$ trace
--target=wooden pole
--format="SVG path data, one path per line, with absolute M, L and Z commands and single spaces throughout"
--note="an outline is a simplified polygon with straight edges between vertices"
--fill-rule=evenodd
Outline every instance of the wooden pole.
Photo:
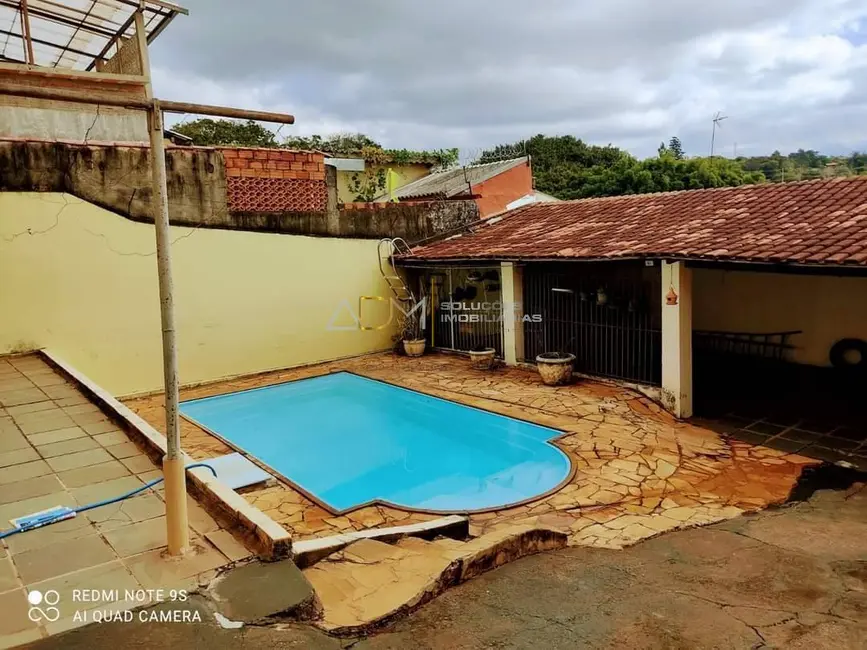
M 148 115 L 152 170 L 153 201 L 156 241 L 162 335 L 167 452 L 163 462 L 163 469 L 165 480 L 165 495 L 168 553 L 175 556 L 183 554 L 189 548 L 189 534 L 187 514 L 186 483 L 183 454 L 181 450 L 179 413 L 179 386 L 174 306 L 173 282 L 170 251 L 171 245 L 166 178 L 163 122 L 159 103 L 157 99 Z
M 25 57 L 28 63 L 32 65 L 35 64 L 35 59 L 31 37 L 29 15 L 27 4 L 27 0 L 20 0 L 20 8 L 23 42 L 24 40 Z
M 190 547 L 184 458 L 181 449 L 179 412 L 179 384 L 175 322 L 170 230 L 165 159 L 163 116 L 159 100 L 154 100 L 150 80 L 150 63 L 143 14 L 140 8 L 135 15 L 135 31 L 142 75 L 147 79 L 145 91 L 151 106 L 147 113 L 152 171 L 152 199 L 155 228 L 163 356 L 165 414 L 167 447 L 163 463 L 165 490 L 167 545 L 168 554 L 172 556 L 183 555 Z

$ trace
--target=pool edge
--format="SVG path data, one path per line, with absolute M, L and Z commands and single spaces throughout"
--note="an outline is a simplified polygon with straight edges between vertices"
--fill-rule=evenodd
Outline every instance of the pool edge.
M 241 530 L 245 539 L 261 559 L 272 561 L 291 557 L 291 534 L 260 510 L 250 504 L 240 495 L 226 486 L 205 469 L 198 468 L 186 471 L 187 486 L 191 495 L 223 526 Z M 43 348 L 37 352 L 53 367 L 67 377 L 116 421 L 135 444 L 145 449 L 145 453 L 159 466 L 161 458 L 166 454 L 167 444 L 166 437 L 110 393 L 50 349 Z M 197 462 L 184 452 L 183 456 L 186 464 Z
M 568 465 L 568 470 L 565 476 L 558 484 L 546 491 L 519 501 L 480 509 L 458 510 L 445 510 L 407 507 L 384 499 L 373 499 L 342 510 L 333 507 L 262 460 L 242 447 L 191 417 L 182 413 L 179 408 L 179 417 L 198 427 L 235 451 L 242 454 L 249 460 L 286 485 L 334 516 L 343 516 L 366 507 L 384 506 L 403 512 L 436 515 L 468 515 L 489 513 L 523 506 L 549 497 L 558 492 L 571 483 L 577 473 L 577 467 L 565 449 L 556 443 L 561 439 L 575 433 L 524 419 L 502 414 L 491 410 L 448 399 L 348 370 L 330 370 L 319 374 L 277 382 L 268 385 L 233 391 L 182 401 L 181 404 L 201 401 L 213 398 L 239 394 L 323 377 L 335 374 L 345 373 L 431 398 L 452 403 L 468 408 L 557 432 L 556 436 L 540 442 L 551 446 L 564 457 Z

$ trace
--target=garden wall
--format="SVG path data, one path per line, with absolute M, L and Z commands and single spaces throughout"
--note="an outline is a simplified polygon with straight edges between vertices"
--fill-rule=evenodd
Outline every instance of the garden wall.
M 391 328 L 362 332 L 352 318 L 360 296 L 390 296 L 378 270 L 376 240 L 325 238 L 174 226 L 171 233 L 181 382 L 186 384 L 384 350 L 391 346 Z M 0 192 L 0 354 L 49 347 L 117 396 L 162 389 L 162 357 L 154 226 L 128 220 L 67 193 Z M 365 305 L 365 316 L 377 325 L 388 321 L 388 303 L 379 304 L 384 313 L 376 313 L 377 305 Z

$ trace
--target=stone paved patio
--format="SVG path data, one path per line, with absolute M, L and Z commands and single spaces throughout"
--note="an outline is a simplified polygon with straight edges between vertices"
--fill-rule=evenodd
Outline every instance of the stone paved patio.
M 182 391 L 182 399 L 197 398 L 346 370 L 437 396 L 565 431 L 556 443 L 566 452 L 577 470 L 572 481 L 558 492 L 527 505 L 471 516 L 471 533 L 480 534 L 503 527 L 535 525 L 567 532 L 570 544 L 617 549 L 666 531 L 716 522 L 784 501 L 804 466 L 817 461 L 725 438 L 708 429 L 674 420 L 651 401 L 632 390 L 590 381 L 554 388 L 542 385 L 534 372 L 506 367 L 490 372 L 472 370 L 465 359 L 448 355 L 430 355 L 417 359 L 381 354 L 225 381 Z M 336 517 L 287 485 L 280 484 L 244 494 L 246 499 L 292 532 L 296 540 L 344 532 L 421 521 L 435 517 L 384 506 L 367 507 Z M 182 424 L 183 448 L 196 459 L 205 459 L 231 452 L 226 445 L 186 420 Z M 126 404 L 158 429 L 164 429 L 161 395 L 127 400 Z
M 0 549 L 0 648 L 10 647 L 64 631 L 83 623 L 73 620 L 75 611 L 99 608 L 123 609 L 142 604 L 137 602 L 72 602 L 72 589 L 133 590 L 155 588 L 194 588 L 216 569 L 249 555 L 246 549 L 218 526 L 192 498 L 188 504 L 195 552 L 181 560 L 164 560 L 165 509 L 160 485 L 126 501 L 85 512 L 72 519 L 3 539 Z M 0 531 L 10 528 L 10 519 L 60 505 L 77 506 L 116 497 L 162 475 L 158 467 L 97 407 L 68 380 L 37 355 L 0 358 Z M 27 593 L 33 589 L 59 591 L 59 619 L 37 623 L 28 617 Z

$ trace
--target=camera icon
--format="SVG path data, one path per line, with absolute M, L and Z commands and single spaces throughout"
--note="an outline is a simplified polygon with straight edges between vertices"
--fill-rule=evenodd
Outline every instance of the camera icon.
M 60 594 L 55 590 L 50 590 L 43 592 L 36 590 L 32 590 L 27 595 L 28 602 L 31 606 L 28 611 L 28 617 L 31 621 L 39 623 L 44 621 L 49 622 L 56 622 L 60 617 L 60 610 L 57 606 L 60 600 Z

